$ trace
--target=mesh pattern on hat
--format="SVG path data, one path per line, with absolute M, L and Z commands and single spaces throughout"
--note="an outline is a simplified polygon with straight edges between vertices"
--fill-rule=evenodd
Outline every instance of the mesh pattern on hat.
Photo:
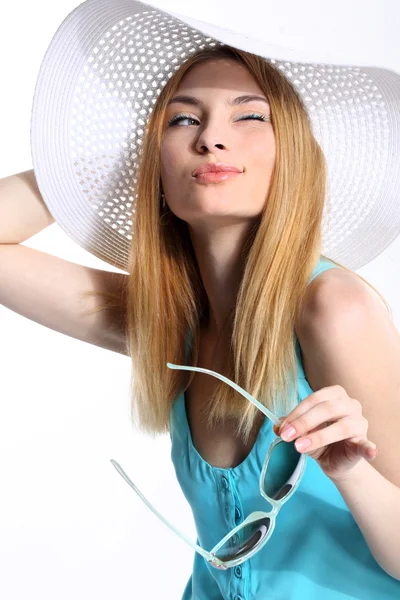
M 277 65 L 301 94 L 309 111 L 315 136 L 323 148 L 328 164 L 328 191 L 322 229 L 322 235 L 325 245 L 329 247 L 328 255 L 334 255 L 348 238 L 367 220 L 371 211 L 379 206 L 381 198 L 377 192 L 382 184 L 385 176 L 389 150 L 389 121 L 384 99 L 377 86 L 365 70 L 360 68 L 319 65 L 305 65 L 295 66 L 286 62 Z M 362 202 L 353 202 L 355 198 L 363 198 Z M 352 212 L 345 208 L 352 205 Z M 330 219 L 331 215 L 334 219 L 334 227 Z M 374 148 L 379 148 L 379 152 L 375 152 Z
M 181 61 L 199 49 L 216 43 L 200 34 L 191 34 L 188 28 L 177 28 L 175 18 L 168 16 L 160 16 L 156 11 L 147 11 L 137 15 L 133 15 L 121 20 L 108 31 L 95 47 L 84 68 L 80 85 L 76 87 L 71 123 L 71 143 L 73 150 L 75 172 L 91 206 L 108 225 L 130 240 L 136 196 L 135 191 L 142 139 L 146 122 L 162 88 L 178 67 Z M 91 148 L 95 148 L 99 151 L 94 157 Z

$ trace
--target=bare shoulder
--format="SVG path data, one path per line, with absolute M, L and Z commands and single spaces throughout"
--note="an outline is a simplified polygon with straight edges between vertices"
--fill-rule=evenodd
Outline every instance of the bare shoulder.
M 377 306 L 387 315 L 386 308 L 382 301 L 372 288 L 355 273 L 351 271 L 347 271 L 341 268 L 331 268 L 318 275 L 308 286 L 302 304 L 299 308 L 296 317 L 296 331 L 307 324 L 318 315 L 324 314 L 325 316 L 331 314 L 334 316 L 336 310 L 341 310 L 345 308 L 348 310 L 358 310 L 358 307 L 364 306 L 366 302 L 371 302 Z

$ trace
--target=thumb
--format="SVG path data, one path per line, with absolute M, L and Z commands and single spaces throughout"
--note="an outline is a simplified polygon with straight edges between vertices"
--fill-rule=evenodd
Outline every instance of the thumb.
M 284 417 L 280 417 L 279 420 L 279 424 L 276 425 L 275 423 L 273 426 L 273 430 L 276 435 L 279 436 L 279 431 L 282 423 L 284 419 Z

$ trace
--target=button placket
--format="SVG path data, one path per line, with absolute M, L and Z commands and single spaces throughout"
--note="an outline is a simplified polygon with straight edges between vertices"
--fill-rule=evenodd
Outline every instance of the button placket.
M 220 481 L 221 486 L 222 490 L 222 497 L 221 502 L 223 503 L 226 522 L 229 523 L 230 519 L 231 504 L 230 495 L 230 484 L 227 476 L 222 474 Z
M 243 519 L 243 511 L 240 498 L 238 495 L 235 485 L 235 477 L 237 476 L 235 472 L 230 472 L 221 476 L 221 485 L 226 494 L 224 494 L 225 498 L 228 502 L 229 506 L 229 511 L 227 515 L 227 523 L 232 529 L 238 526 Z M 244 576 L 243 565 L 238 565 L 232 568 L 232 576 L 230 590 L 232 600 L 247 600 L 243 594 L 246 583 Z M 231 538 L 229 543 L 232 548 L 239 543 L 239 535 L 235 534 Z M 246 566 L 245 571 L 247 572 Z

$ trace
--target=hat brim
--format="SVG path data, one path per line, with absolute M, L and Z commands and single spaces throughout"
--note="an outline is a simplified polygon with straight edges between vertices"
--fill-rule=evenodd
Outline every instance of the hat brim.
M 55 34 L 43 60 L 36 85 L 31 118 L 31 138 L 32 160 L 38 185 L 47 207 L 61 228 L 78 244 L 99 258 L 127 272 L 132 222 L 136 197 L 135 183 L 144 128 L 158 95 L 179 64 L 199 48 L 221 42 L 265 56 L 270 48 L 258 40 L 243 35 L 233 39 L 231 31 L 204 22 L 194 28 L 189 22 L 197 22 L 133 0 L 87 0 L 68 15 Z M 322 224 L 322 253 L 353 269 L 363 266 L 385 249 L 400 233 L 400 214 L 398 202 L 400 191 L 400 76 L 393 71 L 370 67 L 350 67 L 282 61 L 278 66 L 300 92 L 311 117 L 315 136 L 322 146 L 328 163 L 329 189 L 325 213 L 333 219 Z
M 270 2 L 257 3 L 257 19 L 255 19 L 251 1 L 246 3 L 246 11 L 241 11 L 240 20 L 233 18 L 235 29 L 225 24 L 221 28 L 220 23 L 224 2 L 220 0 L 217 10 L 206 12 L 206 7 L 202 6 L 198 10 L 207 19 L 200 19 L 162 7 L 150 2 L 149 6 L 162 10 L 205 34 L 227 44 L 258 55 L 282 61 L 348 66 L 360 66 L 384 68 L 400 73 L 400 51 L 395 17 L 377 19 L 378 6 L 358 0 L 352 0 L 352 14 L 357 14 L 357 28 L 343 2 L 325 3 L 323 10 L 317 12 L 305 2 L 299 3 L 293 0 L 280 0 L 278 7 L 275 2 L 272 10 Z M 232 11 L 232 4 L 230 0 L 226 4 L 225 20 Z M 303 15 L 300 28 L 298 11 Z M 400 7 L 397 13 L 400 19 Z

